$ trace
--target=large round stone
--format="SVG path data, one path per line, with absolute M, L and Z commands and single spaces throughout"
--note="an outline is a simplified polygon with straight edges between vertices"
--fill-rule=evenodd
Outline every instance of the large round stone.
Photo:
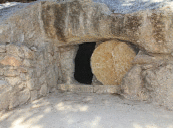
M 121 83 L 122 79 L 124 76 L 132 66 L 132 62 L 134 58 L 136 55 L 135 53 L 126 43 L 118 41 L 113 40 L 111 41 L 106 41 L 96 48 L 91 58 L 91 65 L 93 74 L 95 75 L 97 79 L 105 85 L 116 85 Z

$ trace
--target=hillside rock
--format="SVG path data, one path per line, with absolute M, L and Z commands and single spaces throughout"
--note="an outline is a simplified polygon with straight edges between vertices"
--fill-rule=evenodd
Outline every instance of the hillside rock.
M 171 62 L 164 62 L 164 61 L 157 65 L 155 64 L 147 64 L 135 66 L 126 74 L 122 81 L 121 88 L 122 92 L 122 96 L 123 94 L 127 99 L 140 100 L 145 100 L 154 102 L 155 104 L 164 106 L 169 109 L 172 110 L 173 110 L 173 85 L 172 76 L 173 78 L 173 63 Z
M 64 2 L 60 3 L 54 2 L 35 2 L 34 4 L 30 4 L 26 7 L 15 13 L 11 16 L 2 21 L 0 26 L 1 30 L 0 39 L 1 37 L 1 43 L 8 42 L 12 42 L 24 44 L 28 46 L 36 45 L 41 47 L 43 45 L 42 42 L 50 40 L 60 46 L 64 45 L 79 44 L 83 42 L 90 42 L 109 39 L 114 38 L 122 39 L 128 41 L 130 41 L 134 44 L 139 46 L 149 52 L 156 53 L 173 53 L 172 36 L 172 18 L 171 20 L 172 12 L 172 7 L 168 5 L 164 7 L 157 8 L 152 10 L 145 10 L 127 14 L 117 14 L 111 13 L 108 7 L 104 4 L 96 3 L 89 1 L 84 2 L 80 1 L 73 1 L 71 2 Z

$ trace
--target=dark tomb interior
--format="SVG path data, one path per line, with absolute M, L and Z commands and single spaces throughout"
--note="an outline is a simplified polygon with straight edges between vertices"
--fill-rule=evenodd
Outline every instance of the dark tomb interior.
M 95 48 L 96 43 L 94 42 L 86 42 L 80 45 L 79 46 L 78 52 L 77 52 L 75 60 L 75 67 L 74 78 L 79 82 L 85 84 L 91 84 L 92 82 L 93 75 L 91 69 L 90 62 L 91 56 Z

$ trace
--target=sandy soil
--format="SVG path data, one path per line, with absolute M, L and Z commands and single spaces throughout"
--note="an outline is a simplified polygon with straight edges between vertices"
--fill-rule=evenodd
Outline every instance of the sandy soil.
M 161 107 L 157 107 L 151 104 L 151 103 L 135 101 L 129 101 L 120 96 L 104 94 L 82 93 L 74 93 L 67 92 L 63 93 L 55 93 L 51 94 L 47 97 L 42 98 L 31 103 L 23 105 L 11 111 L 6 112 L 0 111 L 0 128 L 173 128 L 173 111 L 169 111 Z

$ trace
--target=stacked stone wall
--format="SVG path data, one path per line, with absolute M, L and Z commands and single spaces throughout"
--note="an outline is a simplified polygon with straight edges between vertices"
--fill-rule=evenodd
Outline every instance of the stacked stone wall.
M 36 47 L 32 47 L 28 48 L 28 47 L 22 45 L 20 46 L 14 45 L 10 43 L 11 44 L 5 45 L 0 45 L 0 99 L 0 110 L 3 109 L 11 109 L 21 104 L 27 103 L 28 101 L 32 101 L 42 96 L 45 96 L 54 89 L 57 83 L 58 78 L 57 77 L 58 71 L 58 67 L 55 63 L 57 62 L 56 51 L 51 44 L 48 43 L 45 48 L 41 49 L 37 49 Z

